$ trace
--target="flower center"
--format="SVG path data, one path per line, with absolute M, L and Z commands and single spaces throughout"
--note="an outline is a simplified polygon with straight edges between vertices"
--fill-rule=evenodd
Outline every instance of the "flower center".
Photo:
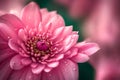
M 37 48 L 41 51 L 45 51 L 49 49 L 48 45 L 50 44 L 46 44 L 45 41 L 38 41 L 37 44 Z
M 39 36 L 34 36 L 36 37 L 29 38 L 25 44 L 27 49 L 27 54 L 29 55 L 33 62 L 41 62 L 47 60 L 43 57 L 45 57 L 51 54 L 52 52 L 52 48 L 51 50 L 52 46 L 51 42 L 47 39 L 43 39 L 43 38 Z

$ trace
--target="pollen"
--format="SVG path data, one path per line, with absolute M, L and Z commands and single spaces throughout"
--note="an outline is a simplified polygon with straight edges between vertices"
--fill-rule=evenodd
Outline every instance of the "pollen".
M 28 38 L 28 39 L 25 43 L 25 45 L 27 49 L 27 54 L 29 55 L 33 62 L 41 62 L 45 60 L 44 57 L 48 56 L 49 55 L 50 55 L 52 50 L 51 49 L 52 45 L 50 41 L 49 40 L 44 38 L 44 39 L 40 36 L 33 36 L 35 37 Z

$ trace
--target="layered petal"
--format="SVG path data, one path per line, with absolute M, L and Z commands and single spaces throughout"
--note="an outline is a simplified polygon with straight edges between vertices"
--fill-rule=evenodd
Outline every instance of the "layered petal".
M 45 67 L 45 65 L 41 64 L 38 65 L 38 66 L 32 69 L 32 72 L 35 74 L 40 74 L 43 70 Z
M 0 45 L 3 45 L 1 46 L 0 46 L 0 50 L 6 49 L 9 48 L 7 41 L 0 40 Z M 1 37 L 1 36 L 0 35 L 0 37 Z
M 0 63 L 4 62 L 4 61 L 13 56 L 16 54 L 15 52 L 8 48 L 6 49 L 0 50 Z
M 81 42 L 83 43 L 79 43 L 74 46 L 80 49 L 79 50 L 79 51 L 77 52 L 82 53 L 89 55 L 91 55 L 98 51 L 100 49 L 98 45 L 95 43 L 91 43 Z
M 25 71 L 27 70 L 24 68 L 20 70 L 17 70 L 13 71 L 9 77 L 9 79 L 7 80 L 19 80 L 22 75 L 24 72 Z
M 71 60 L 72 60 L 78 63 L 82 63 L 88 61 L 89 60 L 89 56 L 85 54 L 79 53 L 78 54 L 72 57 Z
M 64 53 L 66 51 L 76 44 L 79 36 L 76 34 L 72 34 L 68 36 L 64 39 L 63 43 L 64 47 L 64 51 L 63 49 Z
M 15 37 L 16 37 L 16 33 L 14 32 L 12 26 L 14 26 L 10 24 L 5 20 L 1 18 L 0 19 L 0 34 L 1 32 L 0 36 L 1 38 L 7 41 L 10 39 L 8 38 Z
M 58 66 L 59 64 L 59 62 L 55 61 L 57 62 L 53 61 L 55 62 L 51 62 L 46 65 L 49 67 L 54 68 Z
M 33 2 L 31 2 L 31 3 L 24 7 L 23 11 L 22 9 L 21 18 L 22 20 L 25 25 L 31 27 L 31 28 L 34 27 L 38 27 L 39 24 L 41 20 L 41 14 L 39 8 L 37 4 Z
M 8 44 L 10 48 L 11 49 L 17 52 L 19 51 L 19 45 L 18 45 L 16 40 L 12 39 L 11 38 L 8 42 Z
M 19 79 L 26 80 L 35 80 L 33 79 L 34 75 L 35 74 L 31 73 L 31 71 L 30 67 L 24 67 L 23 69 L 19 70 L 17 70 L 13 71 L 9 77 L 9 80 L 21 80 Z M 37 79 L 36 78 L 36 80 L 37 80 Z
M 58 67 L 63 75 L 65 80 L 78 80 L 78 65 L 70 60 L 69 59 L 65 59 L 60 62 L 60 66 Z
M 78 80 L 78 69 L 77 64 L 71 61 L 72 60 L 64 59 L 66 60 L 62 60 L 60 63 L 60 65 L 56 68 L 52 69 L 49 73 L 43 72 L 42 80 Z
M 25 65 L 26 64 L 22 64 L 21 60 L 24 58 L 19 55 L 17 55 L 13 57 L 10 62 L 10 67 L 13 69 L 17 70 L 22 69 Z
M 32 73 L 31 69 L 29 69 L 25 77 L 25 80 L 41 80 L 41 73 L 37 74 L 39 75 Z
M 6 14 L 0 17 L 5 20 L 11 24 L 13 26 L 11 27 L 15 29 L 12 30 L 17 31 L 21 28 L 24 28 L 25 26 L 21 20 L 16 16 L 12 14 Z
M 8 80 L 10 73 L 11 75 L 12 69 L 10 67 L 9 63 L 11 58 L 10 56 L 9 58 L 4 61 L 0 64 L 0 70 L 1 68 L 0 73 L 0 79 L 3 80 Z

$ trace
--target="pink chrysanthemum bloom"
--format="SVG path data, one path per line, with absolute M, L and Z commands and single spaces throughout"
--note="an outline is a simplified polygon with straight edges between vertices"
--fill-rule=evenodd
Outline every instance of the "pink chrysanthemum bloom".
M 38 5 L 37 5 L 33 2 L 31 2 L 31 3 L 24 7 L 20 14 L 21 14 L 19 18 L 14 15 L 10 14 L 6 14 L 0 17 L 0 45 L 1 43 L 0 50 L 0 79 L 3 80 L 77 80 L 78 78 L 78 69 L 77 62 L 84 62 L 88 60 L 90 55 L 96 52 L 99 48 L 97 44 L 93 43 L 88 43 L 84 42 L 80 43 L 77 43 L 78 37 L 78 32 L 76 31 L 72 31 L 72 26 L 65 27 L 64 21 L 61 16 L 56 13 L 55 11 L 49 12 L 45 9 L 39 9 Z

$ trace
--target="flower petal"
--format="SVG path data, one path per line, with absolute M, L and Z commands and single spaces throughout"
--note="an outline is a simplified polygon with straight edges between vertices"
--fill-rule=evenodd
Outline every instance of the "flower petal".
M 22 69 L 25 65 L 22 64 L 21 61 L 23 58 L 19 55 L 17 55 L 13 57 L 10 62 L 10 67 L 13 69 L 17 70 Z
M 40 64 L 36 63 L 32 63 L 31 66 L 33 68 L 35 68 Z
M 62 75 L 58 68 L 55 68 L 49 72 L 43 72 L 42 75 L 42 79 L 40 80 L 65 80 L 63 74 Z
M 100 49 L 98 45 L 95 43 L 81 43 L 83 44 L 79 43 L 74 46 L 79 48 L 79 51 L 77 52 L 86 54 L 88 55 L 91 55 L 98 51 Z
M 63 51 L 65 52 L 66 51 L 72 47 L 72 46 L 76 44 L 79 36 L 76 34 L 71 34 L 73 35 L 69 35 L 63 42 L 64 47 L 65 46 Z
M 21 17 L 25 25 L 31 27 L 31 28 L 34 27 L 38 27 L 39 24 L 41 20 L 41 15 L 40 10 L 37 4 L 33 2 L 30 3 L 26 6 L 24 8 L 22 12 Z
M 51 68 L 46 66 L 44 70 L 44 71 L 48 73 L 49 72 L 53 69 Z
M 42 22 L 43 26 L 50 24 L 51 23 L 52 23 L 52 27 L 51 27 L 50 31 L 52 31 L 57 28 L 62 26 L 66 26 L 65 25 L 64 21 L 62 17 L 55 12 L 57 11 L 53 11 L 51 12 L 47 13 L 49 14 L 43 15 L 43 22 L 42 20 L 43 24 Z
M 19 79 L 24 80 L 25 80 L 26 77 L 24 76 L 27 76 L 27 72 L 30 70 L 29 67 L 24 67 L 26 68 L 22 68 L 21 70 L 16 70 L 12 71 L 11 75 L 9 75 L 9 79 L 7 80 L 21 80 Z
M 55 28 L 61 27 L 66 25 L 65 24 L 63 19 L 60 15 L 56 14 L 58 15 L 52 18 L 51 19 L 51 20 L 47 23 L 51 22 L 49 23 L 52 23 L 52 27 Z
M 66 58 L 70 58 L 78 54 L 78 48 L 72 48 L 67 52 L 65 52 L 65 56 Z
M 39 73 L 38 75 L 33 73 L 31 70 L 31 68 L 30 68 L 27 73 L 25 77 L 25 80 L 41 80 L 41 74 Z
M 57 62 L 51 62 L 46 65 L 49 67 L 54 68 L 58 66 L 59 64 L 59 62 L 55 61 Z
M 69 59 L 65 59 L 60 62 L 60 66 L 58 66 L 58 70 L 62 72 L 60 73 L 63 74 L 64 78 L 64 80 L 78 80 L 78 65 L 70 60 Z
M 53 33 L 53 38 L 52 36 L 53 39 L 59 37 L 61 34 L 64 28 L 65 27 L 60 27 L 56 29 Z
M 16 37 L 16 35 L 13 29 L 11 24 L 7 23 L 8 22 L 0 18 L 0 38 L 1 38 L 7 41 L 10 39 L 8 38 L 15 37 Z
M 0 46 L 0 50 L 6 49 L 9 48 L 8 43 L 6 41 L 0 40 L 0 45 L 3 45 L 1 46 Z
M 21 28 L 26 27 L 24 25 L 19 18 L 14 15 L 10 14 L 6 14 L 0 17 L 13 25 L 12 28 L 14 28 L 15 31 L 16 29 L 16 31 L 20 29 Z
M 45 67 L 45 65 L 39 64 L 36 68 L 32 68 L 32 72 L 35 74 L 40 74 L 43 70 Z
M 7 49 L 0 50 L 0 63 L 3 62 L 10 57 L 14 56 L 15 54 L 15 52 L 14 52 L 10 49 L 9 48 Z
M 11 73 L 11 75 L 9 75 L 9 80 L 20 80 L 20 78 L 25 70 L 27 69 L 24 68 L 20 70 L 16 70 Z
M 47 14 L 48 12 L 47 8 L 42 8 L 44 9 L 40 9 L 40 10 L 42 17 L 43 20 L 43 16 Z
M 19 48 L 18 44 L 17 44 L 16 40 L 12 39 L 10 39 L 8 43 L 9 47 L 13 50 L 17 52 L 18 52 Z
M 18 35 L 21 40 L 26 41 L 27 39 L 27 35 L 26 35 L 24 30 L 22 29 L 21 28 L 18 32 Z
M 10 73 L 11 75 L 12 70 L 9 65 L 9 62 L 11 57 L 9 57 L 9 58 L 5 60 L 1 65 L 0 63 L 0 80 L 8 80 Z
M 21 61 L 22 64 L 24 65 L 28 65 L 32 63 L 32 61 L 28 58 L 23 58 Z
M 25 69 L 21 75 L 19 79 L 21 80 L 25 80 L 28 70 L 29 69 Z
M 61 35 L 61 38 L 64 38 L 72 33 L 73 26 L 68 26 L 64 27 L 64 29 Z
M 55 55 L 55 60 L 60 60 L 64 58 L 64 54 L 59 54 Z
M 67 59 L 65 59 L 61 61 L 59 66 L 53 69 L 49 72 L 43 72 L 42 80 L 78 80 L 78 68 L 77 64 Z
M 78 63 L 82 63 L 88 61 L 89 59 L 88 55 L 80 53 L 76 54 L 78 55 L 72 57 L 71 60 L 72 60 Z

